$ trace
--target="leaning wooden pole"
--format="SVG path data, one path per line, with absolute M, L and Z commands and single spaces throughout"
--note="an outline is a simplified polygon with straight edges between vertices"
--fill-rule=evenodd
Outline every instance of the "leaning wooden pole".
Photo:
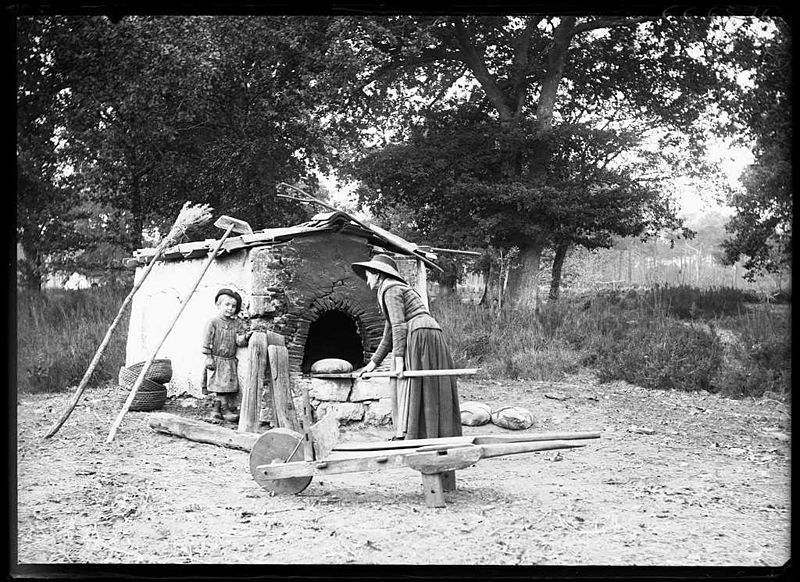
M 154 349 L 145 363 L 122 408 L 115 420 L 107 437 L 106 442 L 112 442 L 121 423 L 125 415 L 129 409 L 151 365 L 176 323 L 201 281 L 206 272 L 215 259 L 221 247 L 232 231 L 235 225 L 230 224 L 210 255 L 204 264 L 200 274 L 195 281 L 191 289 L 183 299 L 176 314 L 170 323 L 155 349 Z
M 211 217 L 211 208 L 206 205 L 199 206 L 192 208 L 188 202 L 184 206 L 169 234 L 158 245 L 150 262 L 123 302 L 115 318 L 108 329 L 91 362 L 80 382 L 76 391 L 64 412 L 48 431 L 44 438 L 50 438 L 61 428 L 77 405 L 90 380 L 93 373 L 110 341 L 113 333 L 120 321 L 125 310 L 152 270 L 156 262 L 160 259 L 167 247 L 173 245 L 188 228 L 207 222 Z

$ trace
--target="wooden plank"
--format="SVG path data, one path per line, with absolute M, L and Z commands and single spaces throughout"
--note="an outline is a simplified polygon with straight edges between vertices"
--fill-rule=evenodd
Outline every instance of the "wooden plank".
M 517 434 L 496 434 L 475 436 L 473 442 L 477 445 L 483 445 L 507 443 L 532 442 L 575 440 L 584 440 L 600 438 L 601 433 L 596 431 L 588 431 L 586 432 L 562 433 Z
M 333 451 L 363 451 L 396 450 L 413 449 L 423 446 L 436 444 L 441 445 L 473 444 L 474 437 L 468 436 L 460 436 L 458 437 L 446 437 L 422 439 L 411 439 L 399 441 L 351 442 L 345 442 L 339 443 L 334 447 Z
M 548 441 L 544 442 L 531 442 L 509 443 L 490 445 L 477 445 L 481 450 L 482 458 L 490 458 L 507 455 L 558 449 L 573 448 L 583 447 L 586 443 L 575 441 Z
M 291 394 L 288 351 L 286 347 L 275 345 L 268 345 L 268 355 L 271 372 L 271 378 L 275 417 L 278 427 L 290 429 L 301 433 L 301 428 Z
M 241 432 L 231 429 L 162 412 L 155 412 L 148 415 L 148 420 L 150 427 L 159 432 L 188 439 L 197 442 L 201 442 L 238 450 L 249 452 L 255 442 L 261 435 L 257 433 Z
M 532 442 L 566 440 L 579 440 L 600 438 L 600 432 L 593 431 L 589 432 L 562 433 L 514 434 L 490 434 L 454 437 L 445 437 L 422 439 L 412 439 L 400 441 L 348 442 L 339 443 L 335 446 L 334 451 L 367 451 L 401 449 L 414 449 L 429 446 L 448 446 L 470 444 L 482 445 L 487 444 L 496 444 L 514 442 Z
M 310 476 L 317 476 L 376 470 L 398 469 L 406 466 L 405 460 L 409 453 L 388 452 L 384 454 L 376 454 L 340 459 L 328 459 L 308 462 L 304 461 L 259 466 L 258 469 L 263 471 L 266 478 L 271 479 L 282 479 L 291 477 Z
M 408 370 L 403 372 L 405 377 L 431 377 L 448 376 L 471 375 L 475 374 L 480 370 L 477 368 L 469 368 L 465 369 L 450 369 L 428 370 Z M 314 378 L 334 378 L 351 379 L 360 377 L 364 379 L 375 377 L 388 377 L 390 378 L 397 377 L 398 372 L 392 371 L 380 371 L 367 373 L 360 376 L 356 372 L 342 373 L 320 373 L 310 374 Z
M 313 441 L 314 453 L 316 459 L 324 459 L 328 457 L 338 441 L 340 433 L 338 420 L 333 413 L 329 413 L 316 423 L 311 426 L 310 429 Z
M 240 413 L 238 428 L 239 432 L 257 432 L 259 425 L 259 418 L 262 390 L 265 380 L 265 375 L 267 364 L 267 335 L 262 332 L 253 332 L 248 344 L 249 358 L 249 372 L 247 380 L 243 383 L 241 396 Z

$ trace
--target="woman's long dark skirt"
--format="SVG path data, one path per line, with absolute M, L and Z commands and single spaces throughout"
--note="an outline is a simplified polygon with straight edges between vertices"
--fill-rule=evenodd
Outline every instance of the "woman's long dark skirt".
M 456 377 L 452 376 L 405 378 L 408 385 L 408 410 L 407 439 L 461 436 L 462 432 Z M 423 328 L 412 331 L 408 340 L 405 361 L 405 370 L 413 370 L 451 369 L 455 366 L 441 330 Z

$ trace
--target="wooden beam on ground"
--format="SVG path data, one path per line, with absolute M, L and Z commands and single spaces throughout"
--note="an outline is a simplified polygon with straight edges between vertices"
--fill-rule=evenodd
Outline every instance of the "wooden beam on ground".
M 154 412 L 149 415 L 148 421 L 151 428 L 158 432 L 184 438 L 197 442 L 205 443 L 243 451 L 250 452 L 255 442 L 261 437 L 263 433 L 251 432 L 244 432 L 164 412 Z M 310 427 L 310 432 L 314 440 L 314 447 L 318 458 L 328 456 L 338 440 L 339 436 L 338 422 L 332 414 L 327 416 Z
M 228 448 L 249 452 L 255 442 L 261 435 L 257 433 L 243 432 L 215 425 L 201 421 L 194 420 L 163 412 L 154 412 L 149 415 L 148 421 L 151 428 L 159 432 L 188 439 L 193 441 L 211 444 Z

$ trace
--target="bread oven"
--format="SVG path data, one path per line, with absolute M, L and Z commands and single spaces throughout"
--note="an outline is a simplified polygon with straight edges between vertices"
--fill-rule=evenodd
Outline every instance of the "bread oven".
M 376 252 L 390 252 L 396 259 L 400 270 L 407 281 L 425 293 L 424 269 L 415 257 L 403 252 L 396 241 L 414 246 L 391 235 L 391 241 L 354 223 L 344 213 L 326 213 L 295 227 L 270 229 L 229 239 L 223 247 L 224 251 L 212 264 L 160 352 L 160 356 L 173 360 L 173 378 L 169 388 L 172 393 L 186 392 L 199 396 L 203 358 L 198 346 L 204 322 L 213 314 L 213 297 L 219 287 L 231 287 L 243 296 L 243 315 L 252 330 L 277 332 L 284 337 L 289 354 L 289 370 L 294 382 L 310 380 L 306 377 L 313 363 L 324 358 L 346 359 L 355 369 L 364 365 L 379 344 L 384 324 L 374 293 L 351 269 L 351 263 L 368 260 Z M 133 300 L 126 358 L 127 363 L 143 360 L 147 355 L 162 323 L 175 309 L 185 292 L 186 282 L 194 279 L 215 240 L 178 245 L 166 252 Z M 365 403 L 383 398 L 383 392 L 360 381 L 320 382 L 312 381 L 311 393 L 316 405 L 326 402 L 339 402 L 337 413 L 355 420 L 364 415 Z M 238 353 L 240 378 L 247 378 L 249 364 L 246 348 Z M 135 266 L 142 270 L 153 249 L 145 249 L 135 254 Z

